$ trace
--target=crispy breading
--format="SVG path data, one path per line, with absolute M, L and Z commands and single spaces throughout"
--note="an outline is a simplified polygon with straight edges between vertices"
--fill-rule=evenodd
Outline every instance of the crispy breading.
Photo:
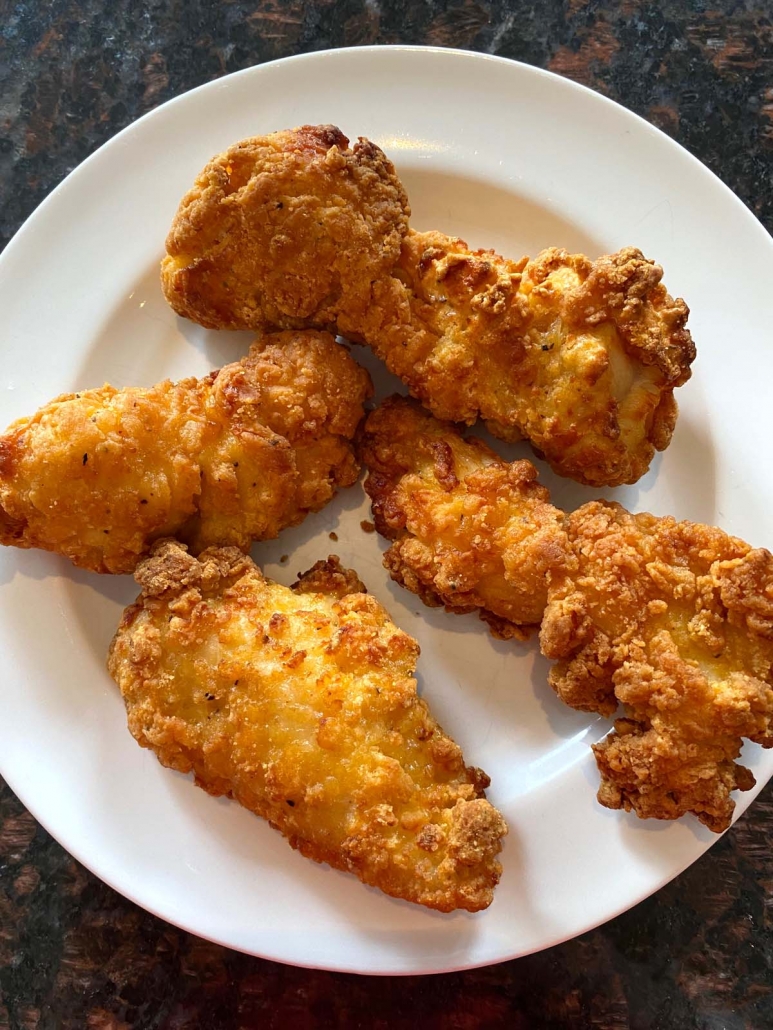
M 167 300 L 178 313 L 210 328 L 259 329 L 269 326 L 288 328 L 333 326 L 343 310 L 352 318 L 360 318 L 370 300 L 370 283 L 390 271 L 398 259 L 401 240 L 408 228 L 408 201 L 391 163 L 376 145 L 362 138 L 353 147 L 336 126 L 307 126 L 241 141 L 210 161 L 182 201 L 166 241 L 167 255 L 162 262 L 162 283 Z
M 391 163 L 376 146 L 363 138 L 349 151 L 347 139 L 334 126 L 305 127 L 240 142 L 209 163 L 181 204 L 170 233 L 161 273 L 166 296 L 177 312 L 212 328 L 330 326 L 354 341 L 366 343 L 437 417 L 470 424 L 481 416 L 493 433 L 506 440 L 527 438 L 556 472 L 593 486 L 636 482 L 670 441 L 678 412 L 672 391 L 687 380 L 696 351 L 686 325 L 688 310 L 683 300 L 671 298 L 662 283 L 662 269 L 631 246 L 595 261 L 552 247 L 535 258 L 512 261 L 438 232 L 408 231 L 408 202 Z
M 37 547 L 63 554 L 80 566 L 99 572 L 130 573 L 155 539 L 174 534 L 197 550 L 217 544 L 248 548 L 253 539 L 270 539 L 324 505 L 340 487 L 356 481 L 358 470 L 351 441 L 372 387 L 368 375 L 330 335 L 305 331 L 270 335 L 256 342 L 248 357 L 203 378 L 161 383 L 148 389 L 104 387 L 61 396 L 30 417 L 15 422 L 0 439 L 0 543 L 22 547 Z
M 212 795 L 227 795 L 270 822 L 305 856 L 349 872 L 390 895 L 446 912 L 459 908 L 476 911 L 489 906 L 502 869 L 496 858 L 507 828 L 502 817 L 482 796 L 489 779 L 478 769 L 466 768 L 460 748 L 444 734 L 416 692 L 415 667 L 419 645 L 391 622 L 384 608 L 365 593 L 357 575 L 341 568 L 335 556 L 318 564 L 291 589 L 267 580 L 250 559 L 233 548 L 209 549 L 194 559 L 175 541 L 164 541 L 138 567 L 136 577 L 144 592 L 125 612 L 109 653 L 108 666 L 125 699 L 130 731 L 141 745 L 153 750 L 163 765 L 194 776 L 197 784 Z
M 594 748 L 602 779 L 598 800 L 607 807 L 634 810 L 639 816 L 674 819 L 689 811 L 717 833 L 729 825 L 734 806 L 730 791 L 749 789 L 755 782 L 750 771 L 735 763 L 744 737 L 771 748 L 773 741 L 773 556 L 711 527 L 645 514 L 632 515 L 614 503 L 592 502 L 567 517 L 567 531 L 572 550 L 567 563 L 552 570 L 548 602 L 540 636 L 543 653 L 559 662 L 549 674 L 553 687 L 566 703 L 578 709 L 612 715 L 620 703 L 625 713 L 610 736 Z
M 294 521 L 299 523 L 307 513 L 318 511 L 333 497 L 337 488 L 349 486 L 356 481 L 359 471 L 352 445 L 355 432 L 364 415 L 363 403 L 372 396 L 373 390 L 369 374 L 352 359 L 346 348 L 335 342 L 329 334 L 310 331 L 285 331 L 259 336 L 246 363 L 252 374 L 245 393 L 241 386 L 237 392 L 238 403 L 254 404 L 261 421 L 291 444 L 295 458 L 296 473 L 294 502 L 300 514 Z M 210 537 L 206 545 L 222 544 L 223 540 Z
M 497 635 L 518 636 L 521 624 L 542 622 L 540 641 L 544 655 L 557 661 L 549 680 L 561 699 L 576 709 L 612 716 L 623 707 L 613 734 L 593 748 L 602 779 L 598 800 L 607 807 L 634 810 L 639 816 L 672 819 L 691 811 L 714 831 L 726 829 L 734 808 L 731 791 L 753 787 L 753 774 L 737 763 L 743 737 L 773 747 L 773 556 L 711 527 L 646 514 L 632 515 L 616 504 L 595 501 L 566 516 L 553 506 L 528 462 L 504 463 L 479 440 L 463 439 L 457 429 L 422 412 L 414 402 L 395 397 L 367 417 L 359 445 L 378 531 L 393 542 L 384 559 L 393 577 L 431 605 L 444 604 L 451 612 L 479 608 Z
M 557 473 L 591 485 L 634 483 L 647 471 L 655 452 L 669 444 L 678 412 L 672 391 L 688 379 L 695 349 L 685 325 L 689 309 L 682 300 L 672 300 L 661 283 L 662 269 L 631 247 L 593 261 L 555 248 L 543 251 L 535 260 L 510 261 L 490 251 L 471 251 L 464 241 L 435 232 L 408 234 L 396 275 L 374 284 L 374 299 L 365 325 L 340 326 L 342 333 L 353 328 L 438 418 L 472 423 L 480 416 L 493 434 L 511 442 L 525 437 Z
M 456 427 L 436 420 L 411 399 L 393 396 L 367 417 L 359 444 L 360 456 L 369 473 L 364 486 L 372 500 L 374 518 L 378 531 L 393 542 L 383 561 L 393 578 L 421 597 L 425 604 L 464 613 L 478 609 L 496 636 L 524 639 L 528 629 L 540 623 L 547 600 L 547 571 L 566 554 L 562 512 L 550 505 L 548 491 L 537 482 L 537 471 L 529 461 L 504 462 L 479 439 L 463 439 Z

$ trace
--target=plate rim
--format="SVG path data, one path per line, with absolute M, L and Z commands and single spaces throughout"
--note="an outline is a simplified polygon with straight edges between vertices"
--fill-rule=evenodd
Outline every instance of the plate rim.
M 367 52 L 423 53 L 449 55 L 516 67 L 590 97 L 613 109 L 621 109 L 643 129 L 674 147 L 689 159 L 697 170 L 711 178 L 769 243 L 773 238 L 747 204 L 711 169 L 681 143 L 628 107 L 596 90 L 561 74 L 516 59 L 461 48 L 414 44 L 373 44 L 308 51 L 266 61 L 211 79 L 174 96 L 145 112 L 106 140 L 65 175 L 27 216 L 9 240 L 0 255 L 0 261 L 10 251 L 21 234 L 65 186 L 71 178 L 91 163 L 101 152 L 135 130 L 140 124 L 197 92 L 211 87 L 215 84 L 253 74 L 256 70 L 318 59 L 329 59 L 331 55 Z

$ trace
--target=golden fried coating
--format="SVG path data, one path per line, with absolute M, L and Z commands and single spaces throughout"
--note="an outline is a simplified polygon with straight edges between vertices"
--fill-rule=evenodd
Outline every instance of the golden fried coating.
M 364 486 L 372 501 L 374 520 L 378 531 L 393 542 L 383 560 L 393 579 L 421 597 L 425 604 L 463 613 L 478 609 L 496 637 L 525 639 L 529 628 L 539 624 L 547 601 L 547 571 L 565 555 L 565 536 L 562 528 L 563 514 L 548 503 L 548 490 L 537 483 L 537 471 L 529 461 L 504 462 L 479 439 L 463 439 L 456 427 L 436 420 L 411 399 L 394 396 L 367 417 L 360 443 L 360 456 L 369 473 Z
M 161 383 L 148 389 L 106 387 L 61 396 L 30 417 L 15 422 L 0 439 L 0 544 L 52 550 L 95 572 L 130 573 L 156 538 L 175 534 L 197 551 L 216 543 L 247 549 L 253 539 L 270 539 L 324 505 L 339 487 L 355 482 L 358 472 L 351 441 L 371 390 L 369 377 L 328 334 L 308 332 L 274 334 L 256 342 L 248 357 L 203 378 Z
M 230 796 L 274 825 L 303 855 L 349 872 L 391 895 L 446 912 L 458 908 L 476 911 L 489 906 L 501 871 L 497 856 L 506 827 L 501 815 L 482 796 L 489 779 L 479 770 L 465 767 L 461 749 L 444 734 L 417 693 L 413 673 L 419 649 L 415 641 L 393 625 L 384 609 L 367 594 L 355 574 L 340 568 L 336 557 L 319 563 L 291 589 L 266 580 L 252 561 L 233 548 L 209 549 L 196 560 L 174 541 L 164 541 L 136 570 L 143 595 L 125 611 L 107 662 L 125 700 L 130 730 L 140 744 L 153 750 L 163 765 L 195 776 L 196 783 L 210 794 Z
M 391 163 L 376 146 L 363 138 L 349 151 L 347 139 L 334 126 L 305 127 L 240 142 L 209 164 L 181 204 L 168 238 L 161 280 L 174 310 L 210 328 L 331 327 L 353 340 L 366 343 L 437 417 L 470 424 L 481 416 L 494 434 L 509 441 L 526 437 L 557 473 L 594 486 L 633 483 L 646 472 L 655 453 L 669 444 L 678 412 L 672 391 L 688 379 L 696 350 L 685 326 L 689 310 L 683 301 L 672 299 L 661 282 L 662 269 L 632 247 L 594 261 L 556 249 L 545 250 L 534 260 L 511 261 L 490 251 L 471 251 L 464 241 L 435 232 L 408 231 L 408 202 Z
M 192 190 L 183 198 L 167 239 L 167 255 L 162 262 L 162 286 L 173 310 L 209 328 L 261 329 L 267 326 L 331 328 L 344 310 L 350 319 L 359 320 L 370 301 L 370 283 L 389 272 L 398 259 L 401 240 L 407 229 L 409 209 L 406 196 L 391 163 L 376 145 L 362 138 L 350 150 L 348 139 L 335 126 L 308 126 L 244 140 L 213 159 L 200 174 Z
M 567 516 L 551 505 L 529 462 L 504 463 L 480 441 L 462 438 L 457 429 L 422 412 L 414 402 L 393 397 L 365 421 L 360 444 L 377 529 L 393 542 L 384 560 L 393 577 L 431 605 L 442 604 L 454 612 L 479 608 L 498 636 L 518 636 L 520 626 L 541 621 L 540 644 L 546 656 L 557 661 L 549 680 L 561 699 L 574 708 L 610 716 L 623 706 L 613 734 L 593 748 L 602 779 L 599 800 L 604 806 L 635 811 L 640 817 L 672 819 L 691 811 L 715 832 L 727 828 L 734 808 L 731 791 L 753 787 L 753 774 L 736 764 L 743 737 L 773 747 L 773 556 L 711 527 L 643 514 L 631 515 L 616 503 L 594 502 Z
M 567 705 L 611 716 L 621 703 L 625 713 L 609 737 L 594 748 L 602 779 L 598 800 L 607 807 L 634 810 L 639 816 L 674 819 L 689 811 L 717 833 L 729 825 L 734 806 L 730 791 L 749 789 L 755 782 L 750 771 L 736 764 L 743 736 L 770 748 L 773 742 L 773 556 L 711 527 L 647 514 L 631 515 L 616 503 L 588 503 L 566 518 L 571 554 L 567 563 L 552 570 L 548 602 L 540 637 L 543 653 L 559 661 L 549 676 L 554 688 Z
M 438 418 L 471 423 L 481 416 L 493 434 L 511 442 L 526 437 L 557 473 L 594 486 L 633 483 L 646 472 L 655 453 L 669 444 L 678 412 L 672 391 L 688 379 L 695 349 L 685 325 L 688 311 L 684 301 L 671 299 L 661 282 L 662 269 L 631 247 L 595 261 L 554 248 L 544 251 L 534 260 L 510 261 L 490 251 L 470 251 L 465 242 L 436 232 L 408 234 L 395 275 L 374 284 L 374 299 L 365 324 L 352 327 Z

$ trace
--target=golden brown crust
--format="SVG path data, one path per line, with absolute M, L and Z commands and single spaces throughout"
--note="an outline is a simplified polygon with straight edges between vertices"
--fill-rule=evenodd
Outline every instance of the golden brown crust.
M 554 563 L 564 560 L 563 515 L 548 502 L 548 491 L 538 483 L 535 467 L 525 460 L 507 464 L 478 439 L 464 440 L 454 425 L 438 422 L 414 401 L 393 396 L 368 416 L 359 442 L 360 456 L 368 471 L 365 487 L 372 500 L 374 520 L 380 533 L 393 541 L 383 560 L 392 578 L 414 592 L 429 606 L 444 605 L 449 611 L 468 612 L 478 609 L 496 636 L 524 639 L 531 627 L 539 624 L 547 599 L 546 575 Z
M 718 562 L 712 569 L 722 603 L 735 618 L 743 623 L 749 631 L 767 639 L 773 639 L 773 556 L 765 549 L 748 550 L 744 557 Z
M 506 827 L 501 815 L 481 796 L 488 779 L 478 769 L 466 768 L 460 748 L 444 734 L 417 693 L 413 673 L 419 645 L 391 623 L 386 612 L 372 597 L 354 590 L 360 581 L 332 558 L 320 563 L 292 590 L 265 579 L 252 561 L 233 548 L 207 550 L 195 560 L 175 541 L 162 541 L 136 571 L 144 593 L 125 613 L 110 650 L 108 665 L 125 699 L 130 730 L 141 745 L 152 749 L 164 765 L 195 776 L 198 785 L 213 795 L 228 795 L 270 822 L 305 856 L 352 873 L 389 894 L 446 912 L 460 907 L 474 912 L 489 905 L 502 870 L 497 859 Z
M 526 437 L 558 473 L 595 486 L 634 483 L 671 439 L 677 412 L 673 391 L 687 380 L 696 351 L 686 325 L 688 310 L 683 300 L 671 298 L 662 283 L 662 269 L 631 246 L 593 261 L 552 247 L 531 260 L 512 261 L 438 232 L 408 231 L 408 202 L 393 167 L 377 146 L 362 138 L 351 151 L 340 131 L 330 126 L 307 127 L 242 141 L 210 162 L 181 204 L 168 238 L 161 280 L 174 310 L 210 328 L 333 327 L 353 340 L 367 343 L 438 418 L 471 423 L 481 417 L 495 435 L 509 441 Z
M 492 433 L 508 441 L 526 438 L 555 471 L 590 485 L 617 485 L 634 482 L 647 470 L 655 452 L 669 444 L 676 417 L 673 389 L 688 380 L 695 349 L 685 325 L 689 311 L 683 301 L 670 298 L 661 282 L 662 269 L 631 247 L 593 261 L 552 247 L 533 260 L 510 261 L 490 251 L 470 251 L 465 242 L 436 232 L 410 232 L 404 242 L 397 274 L 374 285 L 374 300 L 366 325 L 340 326 L 358 333 L 438 418 L 471 423 L 481 416 Z
M 354 571 L 341 566 L 338 556 L 332 554 L 328 559 L 319 561 L 306 572 L 300 575 L 290 588 L 297 593 L 320 593 L 340 599 L 350 594 L 360 593 L 364 594 L 368 592 L 365 586 Z
M 571 548 L 569 562 L 551 572 L 548 604 L 540 636 L 543 653 L 559 662 L 549 676 L 554 689 L 570 706 L 610 716 L 621 703 L 624 713 L 612 735 L 594 748 L 602 778 L 599 800 L 608 807 L 634 810 L 639 816 L 672 819 L 691 811 L 714 831 L 728 827 L 734 807 L 731 790 L 751 788 L 755 778 L 737 762 L 743 737 L 773 747 L 773 557 L 715 528 L 646 514 L 632 515 L 616 504 L 593 501 L 568 516 L 566 525 Z
M 216 543 L 247 548 L 253 539 L 267 539 L 325 505 L 339 487 L 355 482 L 358 472 L 351 441 L 371 388 L 368 376 L 328 334 L 305 332 L 272 335 L 258 340 L 247 357 L 201 379 L 164 382 L 148 389 L 104 387 L 58 398 L 29 418 L 18 420 L 0 439 L 0 543 L 24 547 L 39 547 L 65 555 L 77 565 L 99 572 L 131 572 L 156 538 L 175 533 L 197 551 Z
M 543 652 L 557 662 L 549 677 L 560 698 L 573 707 L 610 716 L 624 709 L 613 734 L 593 748 L 602 778 L 598 799 L 607 807 L 633 809 L 639 816 L 672 819 L 691 811 L 715 831 L 726 829 L 734 807 L 731 791 L 753 786 L 752 773 L 737 764 L 743 737 L 773 747 L 773 557 L 714 528 L 645 514 L 632 515 L 616 504 L 593 502 L 566 516 L 550 505 L 528 462 L 504 463 L 480 441 L 464 440 L 452 425 L 440 423 L 405 398 L 392 398 L 367 418 L 360 442 L 377 528 L 393 542 L 384 559 L 392 577 L 432 605 L 463 613 L 478 608 L 496 636 L 522 636 L 522 622 L 542 620 L 540 639 Z
M 391 270 L 397 260 L 409 213 L 407 198 L 391 163 L 378 147 L 362 138 L 350 150 L 347 138 L 335 126 L 304 126 L 241 141 L 213 159 L 200 174 L 192 190 L 183 198 L 167 238 L 167 254 L 162 263 L 162 283 L 167 299 L 176 312 L 210 328 L 261 329 L 267 326 L 290 328 L 333 326 L 344 309 L 352 318 L 360 316 L 370 299 L 370 283 Z
M 288 331 L 259 336 L 245 362 L 252 379 L 260 383 L 259 399 L 255 400 L 261 420 L 292 445 L 297 473 L 295 503 L 299 511 L 298 522 L 308 513 L 320 510 L 334 495 L 337 489 L 354 484 L 360 472 L 351 443 L 364 412 L 363 405 L 373 394 L 369 374 L 351 358 L 346 348 L 338 344 L 326 333 Z

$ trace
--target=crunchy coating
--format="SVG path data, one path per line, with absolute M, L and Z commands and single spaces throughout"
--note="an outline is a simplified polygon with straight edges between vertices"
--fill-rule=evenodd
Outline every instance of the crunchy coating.
M 560 697 L 572 707 L 611 716 L 621 703 L 624 713 L 610 736 L 594 748 L 602 779 L 598 800 L 607 807 L 634 810 L 639 816 L 674 819 L 689 811 L 717 833 L 728 827 L 735 806 L 729 792 L 754 785 L 752 772 L 736 764 L 743 736 L 768 748 L 773 744 L 773 556 L 711 527 L 645 514 L 632 515 L 614 503 L 592 502 L 567 517 L 567 531 L 571 545 L 570 561 L 551 572 L 549 600 L 540 636 L 543 653 L 558 661 L 549 678 Z
M 557 473 L 587 484 L 614 486 L 637 481 L 647 470 L 655 453 L 669 444 L 678 412 L 672 391 L 688 379 L 696 350 L 685 326 L 689 310 L 682 300 L 672 300 L 662 284 L 662 269 L 632 247 L 595 260 L 554 248 L 543 251 L 535 260 L 510 261 L 491 251 L 470 251 L 464 241 L 435 232 L 411 232 L 405 241 L 396 275 L 376 283 L 367 323 L 352 327 L 438 418 L 472 423 L 480 416 L 493 434 L 511 442 L 525 437 Z
M 743 737 L 773 747 L 773 556 L 711 527 L 644 514 L 632 515 L 616 504 L 595 501 L 566 516 L 551 504 L 528 462 L 505 463 L 477 439 L 463 439 L 457 429 L 422 412 L 414 402 L 394 397 L 367 417 L 359 444 L 377 529 L 393 542 L 384 559 L 393 577 L 430 605 L 444 604 L 451 612 L 479 608 L 498 636 L 520 636 L 523 624 L 542 622 L 539 642 L 546 656 L 557 661 L 549 680 L 561 699 L 574 708 L 610 716 L 623 706 L 613 733 L 593 748 L 602 779 L 598 798 L 604 806 L 635 811 L 640 817 L 674 819 L 690 811 L 716 832 L 728 827 L 734 807 L 731 791 L 753 787 L 753 775 L 737 763 Z
M 537 471 L 529 461 L 505 462 L 476 438 L 464 439 L 453 425 L 437 421 L 409 398 L 391 397 L 367 417 L 359 444 L 360 457 L 369 472 L 364 486 L 371 498 L 376 529 L 393 542 L 383 560 L 393 579 L 420 596 L 428 606 L 444 605 L 448 611 L 467 612 L 478 609 L 496 636 L 523 639 L 540 622 L 547 600 L 547 571 L 563 559 L 566 547 L 562 512 L 550 505 L 548 491 L 537 482 Z
M 358 469 L 351 442 L 371 388 L 369 377 L 328 334 L 305 332 L 273 334 L 257 341 L 246 358 L 206 377 L 119 390 L 109 386 L 59 397 L 32 416 L 15 422 L 0 439 L 0 544 L 52 550 L 95 572 L 130 573 L 156 538 L 175 534 L 196 550 L 220 543 L 247 549 L 253 539 L 270 539 L 324 505 L 339 487 L 356 481 Z
M 471 251 L 464 241 L 441 233 L 408 231 L 408 202 L 393 167 L 378 147 L 363 138 L 349 151 L 347 138 L 333 126 L 306 126 L 241 142 L 210 162 L 181 204 L 169 235 L 161 276 L 166 295 L 174 310 L 210 328 L 329 326 L 353 340 L 367 344 L 437 417 L 470 424 L 481 416 L 493 433 L 508 441 L 526 437 L 556 472 L 593 486 L 633 483 L 646 472 L 655 453 L 669 444 L 678 412 L 672 392 L 688 379 L 696 350 L 686 326 L 688 307 L 670 297 L 662 283 L 662 269 L 631 246 L 595 261 L 552 247 L 531 260 L 510 261 L 490 251 Z
M 182 201 L 166 241 L 167 254 L 162 263 L 162 284 L 167 299 L 176 312 L 210 328 L 261 329 L 267 326 L 331 328 L 343 312 L 356 321 L 370 301 L 370 283 L 390 271 L 398 259 L 401 240 L 408 228 L 408 201 L 391 163 L 376 145 L 362 138 L 350 149 L 348 140 L 336 126 L 307 126 L 241 141 L 210 161 Z
M 267 580 L 249 558 L 232 548 L 208 549 L 195 560 L 175 541 L 163 541 L 138 568 L 136 577 L 144 592 L 126 611 L 110 649 L 108 666 L 125 699 L 130 730 L 140 744 L 153 750 L 163 765 L 195 776 L 196 783 L 212 795 L 227 795 L 270 822 L 305 856 L 349 872 L 388 894 L 446 912 L 459 908 L 476 911 L 489 906 L 502 869 L 496 859 L 506 827 L 500 814 L 482 796 L 489 779 L 479 770 L 465 767 L 461 749 L 444 734 L 417 693 L 413 673 L 419 650 L 415 641 L 392 624 L 385 610 L 362 590 L 362 584 L 334 558 L 319 563 L 291 589 Z

